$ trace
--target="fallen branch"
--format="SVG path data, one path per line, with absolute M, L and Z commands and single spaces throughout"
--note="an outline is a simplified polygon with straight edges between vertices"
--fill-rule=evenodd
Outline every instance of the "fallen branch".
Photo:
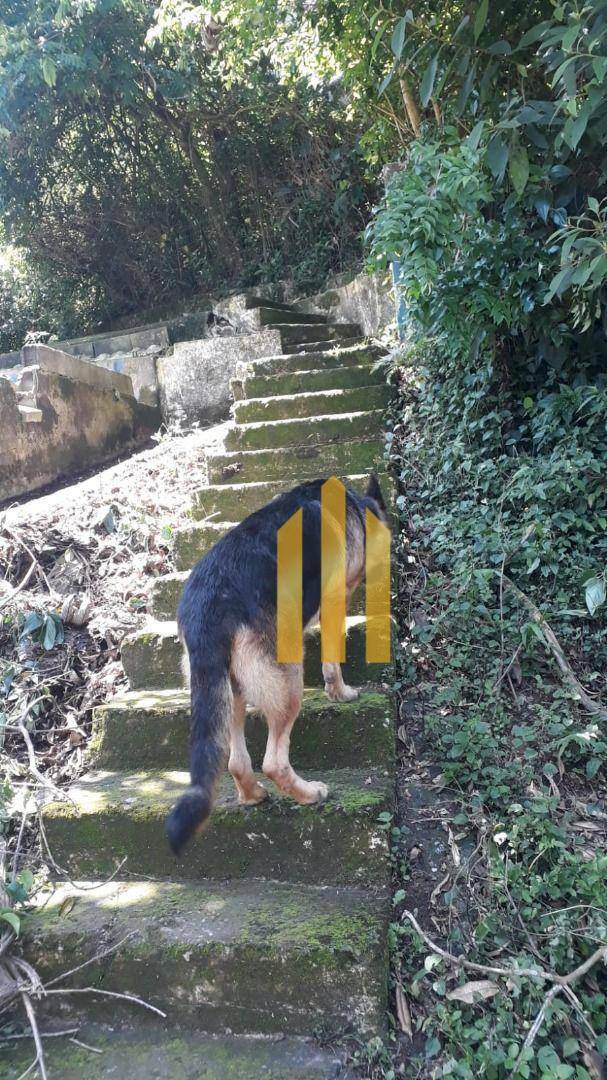
M 411 912 L 404 910 L 403 915 L 411 923 L 418 934 L 433 951 L 455 966 L 507 978 L 527 977 L 553 983 L 561 988 L 567 987 L 581 978 L 598 963 L 607 959 L 607 946 L 600 946 L 594 953 L 575 969 L 564 976 L 543 968 L 523 968 L 513 967 L 507 968 L 484 965 L 467 960 L 463 957 L 454 955 L 435 943 L 421 927 Z
M 549 650 L 552 654 L 565 680 L 587 711 L 603 720 L 607 720 L 607 710 L 600 702 L 596 702 L 588 693 L 577 678 L 559 642 L 544 616 L 534 603 L 505 575 L 503 579 L 505 588 L 512 592 L 528 610 L 534 623 L 540 628 L 543 638 Z

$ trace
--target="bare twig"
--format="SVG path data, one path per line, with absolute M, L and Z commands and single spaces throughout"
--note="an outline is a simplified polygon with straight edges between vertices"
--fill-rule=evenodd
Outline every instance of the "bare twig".
M 76 1038 L 71 1038 L 70 1042 L 98 1055 L 103 1054 L 104 1051 L 100 1048 L 94 1047 Z
M 33 561 L 20 583 L 5 597 L 0 600 L 0 610 L 6 606 L 26 587 L 29 582 L 37 565 L 36 561 Z
M 21 997 L 29 1022 L 36 1049 L 36 1062 L 40 1075 L 41 1080 L 47 1080 L 47 1074 L 45 1064 L 44 1052 L 35 1014 L 28 994 L 22 990 Z
M 97 953 L 88 960 L 50 980 L 45 986 L 49 988 L 53 986 L 97 961 L 103 959 L 116 951 L 131 938 L 137 934 L 137 931 L 133 931 L 112 946 Z
M 522 1062 L 526 1050 L 530 1048 L 534 1041 L 538 1033 L 545 1018 L 548 1009 L 557 995 L 561 993 L 563 987 L 555 984 L 548 992 L 545 997 L 541 1007 L 526 1037 L 514 1067 L 513 1073 L 517 1073 Z
M 71 1028 L 49 1032 L 39 1031 L 40 1038 L 49 1038 L 70 1036 L 78 1033 L 81 1027 L 77 1026 Z M 0 1042 L 4 1042 L 16 1040 L 32 1039 L 32 1031 L 0 1035 Z
M 51 989 L 44 991 L 45 996 L 50 995 L 93 994 L 97 994 L 113 998 L 132 1002 L 138 1004 L 165 1019 L 167 1014 L 155 1006 L 134 995 L 105 990 L 95 987 L 85 987 L 85 988 Z
M 4 520 L 2 527 L 14 541 L 19 546 L 24 550 L 30 558 L 34 566 L 38 568 L 50 595 L 54 599 L 55 593 L 39 561 L 34 554 L 32 550 L 19 535 L 12 530 Z

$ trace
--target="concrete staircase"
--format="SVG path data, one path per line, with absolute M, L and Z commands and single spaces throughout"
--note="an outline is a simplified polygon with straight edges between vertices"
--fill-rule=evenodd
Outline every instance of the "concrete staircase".
M 82 1056 L 82 1049 L 65 1048 L 61 1076 L 113 1076 L 287 1078 L 343 1076 L 337 1052 L 319 1049 L 310 1039 L 315 1032 L 374 1034 L 384 1028 L 388 969 L 386 930 L 390 910 L 387 832 L 379 817 L 393 806 L 393 723 L 390 701 L 381 686 L 384 669 L 364 663 L 364 622 L 359 601 L 350 616 L 346 681 L 364 687 L 359 700 L 346 704 L 330 703 L 322 689 L 318 634 L 307 649 L 305 702 L 292 741 L 292 761 L 303 774 L 327 782 L 331 794 L 323 806 L 298 806 L 274 792 L 271 801 L 245 810 L 236 803 L 231 779 L 226 773 L 209 830 L 177 860 L 170 854 L 163 834 L 167 809 L 187 785 L 188 697 L 181 684 L 175 610 L 187 571 L 222 534 L 275 495 L 303 479 L 336 474 L 361 487 L 381 456 L 380 431 L 387 390 L 371 367 L 377 350 L 356 338 L 356 327 L 332 328 L 317 316 L 300 321 L 275 305 L 257 308 L 259 320 L 277 318 L 289 329 L 284 353 L 255 362 L 233 383 L 234 417 L 223 452 L 209 458 L 209 484 L 194 499 L 191 525 L 174 536 L 178 571 L 152 583 L 153 620 L 123 642 L 122 658 L 131 689 L 96 711 L 91 752 L 92 771 L 70 790 L 70 800 L 44 810 L 45 835 L 57 864 L 84 887 L 60 885 L 44 909 L 31 918 L 27 950 L 46 980 L 102 952 L 105 956 L 73 977 L 76 985 L 141 996 L 167 1014 L 167 1022 L 110 997 L 60 998 L 66 1011 L 94 1008 L 100 1044 L 112 1030 L 111 1054 Z M 261 765 L 265 740 L 263 718 L 251 712 L 247 735 L 255 768 Z

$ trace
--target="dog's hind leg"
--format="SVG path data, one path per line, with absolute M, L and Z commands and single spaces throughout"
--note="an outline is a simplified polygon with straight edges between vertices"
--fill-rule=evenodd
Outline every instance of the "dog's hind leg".
M 359 690 L 351 687 L 345 684 L 340 663 L 322 663 L 322 669 L 325 686 L 325 690 L 330 700 L 341 702 L 348 702 L 356 699 L 359 695 Z
M 289 759 L 290 734 L 301 707 L 303 688 L 303 671 L 301 665 L 288 665 L 279 686 L 275 680 L 273 698 L 266 705 L 265 710 L 268 727 L 268 739 L 262 768 L 265 775 L 269 777 L 281 791 L 295 799 L 298 803 L 307 804 L 323 800 L 328 795 L 328 788 L 324 783 L 315 781 L 305 781 L 292 768 Z
M 244 805 L 254 805 L 263 801 L 268 795 L 266 788 L 256 780 L 253 769 L 245 738 L 246 703 L 241 695 L 234 693 L 232 717 L 230 723 L 230 752 L 228 764 L 228 770 L 234 780 L 237 789 L 239 802 Z

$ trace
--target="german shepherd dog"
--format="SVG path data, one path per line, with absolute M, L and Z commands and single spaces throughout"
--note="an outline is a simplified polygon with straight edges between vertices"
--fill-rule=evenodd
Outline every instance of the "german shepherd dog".
M 234 779 L 240 804 L 259 804 L 269 793 L 254 775 L 244 733 L 247 704 L 261 711 L 267 720 L 268 736 L 262 771 L 283 792 L 304 805 L 325 799 L 328 792 L 325 784 L 300 778 L 289 762 L 290 733 L 300 710 L 303 690 L 303 664 L 276 662 L 277 577 L 277 532 L 300 508 L 302 512 L 302 569 L 303 631 L 318 620 L 321 591 L 321 491 L 323 479 L 304 483 L 279 496 L 230 530 L 195 566 L 184 588 L 177 615 L 180 639 L 184 647 L 184 674 L 191 691 L 190 756 L 191 786 L 172 808 L 167 821 L 167 836 L 173 852 L 179 852 L 193 834 L 201 830 L 211 814 L 217 781 L 228 756 L 228 769 Z M 360 582 L 365 566 L 365 512 L 368 507 L 386 524 L 387 511 L 377 477 L 371 473 L 364 496 L 346 488 L 346 601 Z M 322 663 L 325 689 L 331 701 L 351 701 L 358 692 L 345 684 L 339 663 Z

